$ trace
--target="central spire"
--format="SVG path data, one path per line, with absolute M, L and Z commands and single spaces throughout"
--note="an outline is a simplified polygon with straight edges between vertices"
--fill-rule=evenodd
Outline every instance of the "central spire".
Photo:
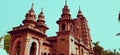
M 43 6 L 41 9 L 41 12 L 43 12 Z
M 32 3 L 31 10 L 30 8 L 29 12 L 34 12 L 34 3 Z
M 32 3 L 31 9 L 33 9 L 34 5 L 34 3 Z
M 67 0 L 65 0 L 65 5 L 67 5 Z
M 43 10 L 43 7 L 42 7 L 40 12 L 38 16 L 37 25 L 36 27 L 41 31 L 42 31 L 43 34 L 46 34 L 46 30 L 48 30 L 48 27 L 46 26 L 44 18 L 45 18 Z
M 25 16 L 25 20 L 23 20 L 23 24 L 28 25 L 26 26 L 32 25 L 30 26 L 35 26 L 36 22 L 35 18 L 36 20 L 36 15 L 34 11 L 34 7 L 33 9 L 34 5 L 33 2 L 31 8 L 28 12 L 27 12 Z
M 40 14 L 38 16 L 38 20 L 40 20 L 44 21 L 44 17 L 43 8 L 42 6 Z
M 67 4 L 67 0 L 65 0 L 65 5 L 62 10 L 62 14 L 61 17 L 66 18 L 70 18 L 71 17 L 69 8 L 68 8 Z
M 80 5 L 79 8 L 77 16 L 78 17 L 82 16 L 82 13 L 80 9 Z
M 78 13 L 82 13 L 80 9 L 80 5 L 79 8 Z
M 43 8 L 42 6 L 40 14 L 44 15 L 43 14 Z

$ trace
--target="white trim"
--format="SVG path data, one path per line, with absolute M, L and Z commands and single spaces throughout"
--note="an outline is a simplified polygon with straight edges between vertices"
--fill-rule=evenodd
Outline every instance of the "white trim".
M 33 42 L 37 43 L 36 44 L 36 55 L 38 55 L 38 53 L 39 45 L 38 40 L 34 39 L 30 39 L 29 43 L 28 46 L 29 44 L 28 49 L 28 55 L 30 55 L 30 49 Z

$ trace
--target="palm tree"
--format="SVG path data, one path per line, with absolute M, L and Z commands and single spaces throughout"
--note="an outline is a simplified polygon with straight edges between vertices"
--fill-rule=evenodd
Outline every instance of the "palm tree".
M 93 49 L 95 53 L 95 55 L 103 55 L 104 54 L 104 50 L 103 49 L 99 44 L 99 42 L 93 43 L 94 46 Z
M 120 12 L 118 15 L 118 20 L 120 23 Z M 117 33 L 116 36 L 120 36 L 120 33 Z

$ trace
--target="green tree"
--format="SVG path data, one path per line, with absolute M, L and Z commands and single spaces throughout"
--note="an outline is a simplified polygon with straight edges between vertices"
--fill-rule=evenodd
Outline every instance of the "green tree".
M 8 54 L 10 43 L 10 35 L 8 34 L 6 35 L 4 35 L 4 48 Z
M 0 37 L 0 43 L 1 41 L 3 37 Z
M 102 48 L 99 44 L 99 40 L 98 42 L 95 43 L 94 41 L 93 45 L 94 45 L 93 49 L 95 53 L 95 55 L 104 55 L 104 51 L 103 46 Z
M 117 33 L 116 36 L 120 36 L 120 33 Z
M 120 53 L 116 51 L 116 50 L 115 48 L 112 52 L 109 48 L 109 50 L 104 50 L 104 48 L 103 47 L 99 45 L 99 41 L 95 42 L 92 44 L 94 45 L 93 49 L 95 53 L 95 55 L 120 55 Z M 118 50 L 120 50 L 119 48 Z

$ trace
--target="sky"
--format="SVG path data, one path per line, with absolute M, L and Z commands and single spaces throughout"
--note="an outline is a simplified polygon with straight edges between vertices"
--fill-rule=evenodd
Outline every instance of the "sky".
M 72 18 L 76 18 L 76 16 L 80 5 L 80 7 L 81 11 L 88 21 L 88 25 L 90 29 L 91 37 L 93 41 L 94 42 L 95 42 L 99 41 L 101 46 L 104 47 L 105 50 L 112 49 L 110 50 L 117 49 L 117 51 L 120 47 L 120 36 L 116 36 L 116 34 L 120 32 L 120 23 L 118 21 L 118 15 L 120 11 L 120 0 L 68 0 L 67 3 L 70 10 L 71 16 Z M 58 25 L 56 23 L 57 20 L 61 17 L 62 9 L 63 8 L 65 4 L 65 0 L 22 0 L 1 0 L 0 3 L 0 36 L 4 36 L 8 31 L 12 30 L 12 28 L 20 25 L 25 18 L 25 14 L 29 11 L 33 2 L 34 4 L 34 9 L 37 17 L 40 12 L 42 7 L 43 7 L 45 18 L 46 23 L 49 28 L 48 32 L 47 30 L 47 35 L 50 36 L 55 36 L 57 31 L 58 31 Z

